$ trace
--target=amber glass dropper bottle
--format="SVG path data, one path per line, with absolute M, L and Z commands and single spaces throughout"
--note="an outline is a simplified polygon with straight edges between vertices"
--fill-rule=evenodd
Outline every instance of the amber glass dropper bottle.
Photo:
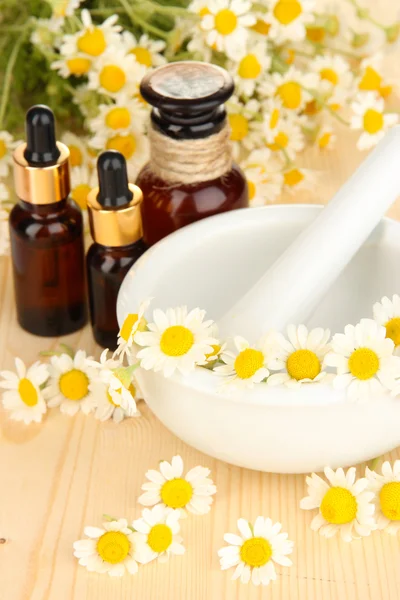
M 97 164 L 99 187 L 92 190 L 88 196 L 88 208 L 91 233 L 94 241 L 87 254 L 87 270 L 91 319 L 93 334 L 97 343 L 103 347 L 113 350 L 117 347 L 117 338 L 119 330 L 116 313 L 116 305 L 119 289 L 124 278 L 131 267 L 146 249 L 142 239 L 142 230 L 140 208 L 142 197 L 141 190 L 136 186 L 128 183 L 126 161 L 121 153 L 114 151 L 105 151 L 99 156 Z
M 69 149 L 63 144 L 56 141 L 54 115 L 46 105 L 35 105 L 26 114 L 26 129 L 27 143 L 21 144 L 14 152 L 14 175 L 15 189 L 19 200 L 10 213 L 9 224 L 17 316 L 20 325 L 29 332 L 41 336 L 58 336 L 68 334 L 79 329 L 85 324 L 87 316 L 85 290 L 83 232 L 81 211 L 68 197 L 70 189 L 69 164 Z

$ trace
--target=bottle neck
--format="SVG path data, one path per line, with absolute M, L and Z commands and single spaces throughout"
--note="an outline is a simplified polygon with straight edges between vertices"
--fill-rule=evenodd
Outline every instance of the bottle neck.
M 49 204 L 35 204 L 31 202 L 28 202 L 22 199 L 19 199 L 19 205 L 26 211 L 38 216 L 47 217 L 57 214 L 65 209 L 67 205 L 68 197 L 66 197 L 59 201 Z
M 173 111 L 164 110 L 157 108 L 153 108 L 151 114 L 151 120 L 153 128 L 160 133 L 172 139 L 181 140 L 188 140 L 203 139 L 216 134 L 222 130 L 226 124 L 226 108 L 222 105 L 213 110 L 193 111 L 192 108 L 190 112 L 177 108 Z

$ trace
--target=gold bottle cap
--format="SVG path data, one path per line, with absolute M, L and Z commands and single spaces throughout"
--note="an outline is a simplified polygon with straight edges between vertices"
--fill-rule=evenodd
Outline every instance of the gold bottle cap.
M 58 202 L 66 198 L 70 191 L 69 155 L 70 155 L 68 147 L 60 142 L 57 142 L 57 146 L 60 152 L 60 156 L 55 164 L 41 168 L 36 166 L 31 166 L 23 156 L 27 145 L 24 143 L 18 146 L 14 152 L 13 156 L 14 166 L 14 183 L 17 196 L 22 200 L 26 202 L 38 205 L 44 205 Z
M 131 202 L 124 208 L 112 209 L 106 209 L 98 203 L 97 198 L 99 191 L 98 187 L 92 189 L 87 198 L 87 202 L 91 235 L 94 241 L 102 245 L 114 247 L 125 246 L 133 243 L 142 238 L 142 223 L 140 209 L 140 205 L 143 197 L 140 188 L 133 184 L 129 184 L 129 188 L 133 195 Z

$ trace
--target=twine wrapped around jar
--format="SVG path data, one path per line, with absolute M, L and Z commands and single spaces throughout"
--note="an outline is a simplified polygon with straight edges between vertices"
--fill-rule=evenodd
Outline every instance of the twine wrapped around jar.
M 149 131 L 150 149 L 150 158 L 151 170 L 160 178 L 170 183 L 182 183 L 187 184 L 203 182 L 219 178 L 230 170 L 232 166 L 232 148 L 230 140 L 230 129 L 227 123 L 219 132 L 208 137 L 200 139 L 176 140 L 159 133 L 152 125 Z

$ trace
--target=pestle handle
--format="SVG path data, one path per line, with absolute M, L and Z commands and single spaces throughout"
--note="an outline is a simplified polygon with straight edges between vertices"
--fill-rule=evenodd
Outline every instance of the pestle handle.
M 221 336 L 242 335 L 254 343 L 263 331 L 283 330 L 288 323 L 300 324 L 306 320 L 319 301 L 366 240 L 400 193 L 400 125 L 392 128 L 318 216 L 286 250 L 258 281 L 218 323 Z

